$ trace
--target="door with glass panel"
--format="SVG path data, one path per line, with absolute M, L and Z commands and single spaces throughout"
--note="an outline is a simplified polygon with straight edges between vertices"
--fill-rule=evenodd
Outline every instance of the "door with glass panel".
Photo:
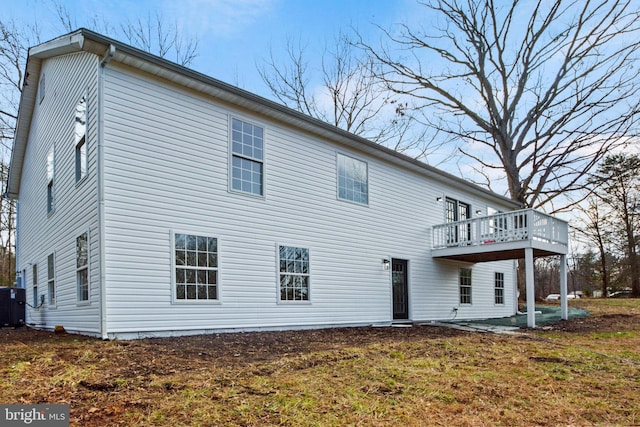
M 394 320 L 404 320 L 409 319 L 408 283 L 407 265 L 408 265 L 407 261 L 399 259 L 392 259 L 392 271 L 393 317 Z

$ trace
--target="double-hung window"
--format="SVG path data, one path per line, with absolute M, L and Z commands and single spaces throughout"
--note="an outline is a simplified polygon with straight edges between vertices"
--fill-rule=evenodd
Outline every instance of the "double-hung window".
M 76 267 L 77 289 L 77 298 L 79 302 L 89 302 L 89 267 L 88 233 L 85 232 L 76 238 Z
M 338 153 L 337 158 L 338 197 L 340 199 L 368 205 L 368 166 L 366 162 Z
M 45 87 L 46 89 L 45 82 L 45 75 L 46 74 L 42 73 L 39 83 L 39 104 L 40 102 L 41 104 L 45 97 Z
M 278 256 L 279 260 L 279 295 L 280 301 L 309 301 L 310 275 L 309 249 L 287 246 L 279 246 Z
M 38 269 L 37 264 L 34 264 L 32 268 L 32 272 L 33 292 L 33 308 L 37 308 L 39 304 L 38 287 Z
M 77 182 L 83 179 L 87 174 L 87 114 L 86 95 L 84 95 L 76 106 L 74 132 L 75 152 L 75 178 Z
M 54 150 L 52 146 L 47 156 L 46 170 L 47 180 L 47 213 L 51 213 L 54 208 Z
M 47 263 L 47 270 L 48 274 L 47 276 L 48 280 L 47 285 L 48 283 L 48 302 L 49 306 L 54 307 L 56 306 L 56 299 L 55 278 L 55 274 L 54 255 L 53 253 L 48 256 Z
M 231 119 L 231 149 L 232 153 L 231 157 L 231 190 L 260 196 L 264 195 L 264 135 L 263 128 L 259 126 L 234 118 Z
M 187 234 L 174 234 L 175 274 L 175 297 L 176 301 L 218 300 L 218 245 L 217 238 Z
M 459 272 L 459 286 L 460 304 L 472 304 L 472 270 L 468 268 L 461 268 Z
M 500 272 L 495 272 L 494 277 L 494 284 L 495 304 L 499 305 L 504 304 L 504 273 Z

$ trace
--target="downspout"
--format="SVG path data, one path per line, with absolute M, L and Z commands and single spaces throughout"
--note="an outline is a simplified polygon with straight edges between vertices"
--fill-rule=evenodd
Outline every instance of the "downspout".
M 99 66 L 98 71 L 97 120 L 97 169 L 96 173 L 98 210 L 99 261 L 100 287 L 100 331 L 102 339 L 108 339 L 107 314 L 106 272 L 105 235 L 104 212 L 104 178 L 103 174 L 104 168 L 104 80 L 104 69 L 114 56 L 116 49 L 114 45 L 110 44 L 108 50 L 102 59 Z
M 21 220 L 20 222 L 19 207 L 19 201 L 16 197 L 15 202 L 15 216 L 16 220 L 15 225 L 15 267 L 16 273 L 22 270 L 21 262 L 21 258 L 19 250 L 21 245 L 19 245 L 20 237 L 21 233 L 20 230 L 20 226 Z M 23 287 L 26 289 L 26 276 L 22 278 Z

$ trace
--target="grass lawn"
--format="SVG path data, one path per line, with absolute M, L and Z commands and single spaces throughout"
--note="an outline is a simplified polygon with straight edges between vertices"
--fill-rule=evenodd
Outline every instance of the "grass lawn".
M 2 352 L 0 403 L 63 403 L 71 406 L 71 426 L 227 426 L 232 425 L 373 426 L 475 426 L 640 425 L 640 299 L 570 301 L 572 305 L 587 309 L 592 316 L 517 335 L 500 335 L 462 332 L 430 326 L 406 328 L 358 328 L 268 333 L 226 334 L 208 336 L 127 341 L 104 341 L 71 335 L 57 335 L 25 329 L 19 331 L 3 330 L 0 337 Z

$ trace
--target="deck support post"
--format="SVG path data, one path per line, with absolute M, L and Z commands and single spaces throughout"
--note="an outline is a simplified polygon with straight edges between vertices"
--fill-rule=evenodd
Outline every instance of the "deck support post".
M 567 264 L 566 255 L 562 254 L 560 258 L 560 266 L 559 270 L 560 278 L 560 288 L 561 310 L 561 320 L 568 320 L 568 303 L 567 280 Z
M 533 248 L 529 247 L 524 249 L 525 255 L 525 277 L 526 293 L 527 315 L 527 326 L 530 328 L 536 328 L 535 319 L 535 297 L 534 274 L 534 265 Z

